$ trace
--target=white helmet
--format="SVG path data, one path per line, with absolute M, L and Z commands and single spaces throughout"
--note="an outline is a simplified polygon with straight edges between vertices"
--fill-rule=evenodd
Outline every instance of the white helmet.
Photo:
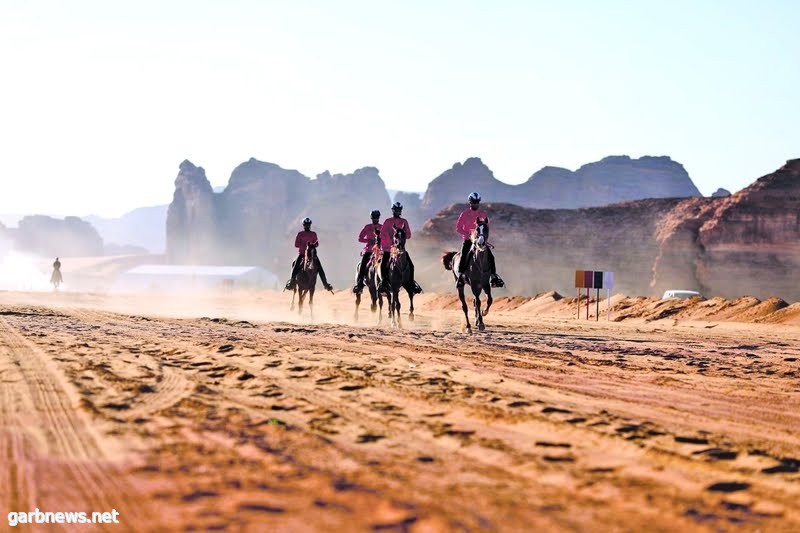
M 471 203 L 478 203 L 481 201 L 481 197 L 479 193 L 477 192 L 473 192 L 468 196 L 468 201 Z
M 310 225 L 312 224 L 312 220 L 308 217 L 306 217 L 302 222 L 303 225 Z

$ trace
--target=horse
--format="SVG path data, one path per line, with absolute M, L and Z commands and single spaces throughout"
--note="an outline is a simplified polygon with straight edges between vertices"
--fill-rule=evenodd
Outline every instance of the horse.
M 399 292 L 401 288 L 405 289 L 409 297 L 409 320 L 414 321 L 414 308 L 413 304 L 414 288 L 410 267 L 408 254 L 405 249 L 406 237 L 405 229 L 394 225 L 394 231 L 392 239 L 393 244 L 390 253 L 387 282 L 389 289 L 387 296 L 389 308 L 389 315 L 392 327 L 402 327 L 400 319 L 400 309 Z
M 63 278 L 60 269 L 61 264 L 57 258 L 53 265 L 53 272 L 50 281 L 53 285 L 55 291 L 58 291 L 60 283 L 63 283 Z
M 307 293 L 309 298 L 308 303 L 311 317 L 313 318 L 313 301 L 318 273 L 317 264 L 317 254 L 316 250 L 318 243 L 309 243 L 306 248 L 301 269 L 297 272 L 295 287 L 293 290 L 293 295 L 290 310 L 294 310 L 294 305 L 295 295 L 299 294 L 298 305 L 298 314 L 302 314 L 303 303 Z
M 479 330 L 483 331 L 485 327 L 483 319 L 488 313 L 493 301 L 490 283 L 490 272 L 488 254 L 488 221 L 480 218 L 476 221 L 476 226 L 471 235 L 472 245 L 467 270 L 465 274 L 466 282 L 471 288 L 474 297 L 473 301 L 475 312 L 475 323 Z M 458 263 L 456 258 L 460 256 L 460 252 L 446 252 L 441 259 L 445 269 L 453 271 L 454 279 L 459 279 L 455 267 Z M 472 333 L 465 296 L 464 286 L 458 286 L 458 292 L 465 318 L 467 331 Z M 481 312 L 481 301 L 480 296 L 482 291 L 486 293 L 487 299 L 486 308 Z
M 378 310 L 378 321 L 380 325 L 382 317 L 383 295 L 378 289 L 378 284 L 380 267 L 381 251 L 379 244 L 380 240 L 380 229 L 376 229 L 376 243 L 373 247 L 364 282 L 371 299 L 371 305 L 370 310 L 373 314 Z M 358 321 L 358 312 L 361 301 L 361 290 L 356 295 L 354 316 L 354 320 Z M 356 263 L 356 272 L 358 276 L 360 266 L 360 261 Z

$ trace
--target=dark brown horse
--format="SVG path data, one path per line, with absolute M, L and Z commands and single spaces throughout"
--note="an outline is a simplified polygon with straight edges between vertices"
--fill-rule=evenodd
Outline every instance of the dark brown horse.
M 469 253 L 468 264 L 465 274 L 466 282 L 470 287 L 474 296 L 473 300 L 475 315 L 475 324 L 481 332 L 485 329 L 483 319 L 488 313 L 493 301 L 490 282 L 490 271 L 488 255 L 488 225 L 486 219 L 477 219 L 476 228 L 471 234 L 472 246 Z M 459 279 L 454 267 L 458 262 L 459 252 L 447 252 L 442 258 L 443 265 L 446 270 L 453 271 L 454 279 Z M 468 314 L 468 309 L 465 297 L 464 286 L 458 286 L 458 292 L 465 318 L 467 331 L 472 331 Z M 481 312 L 481 292 L 485 292 L 487 297 L 486 308 Z
M 372 313 L 378 312 L 378 324 L 382 321 L 383 294 L 378 290 L 381 253 L 379 244 L 380 240 L 380 228 L 375 230 L 376 238 L 376 244 L 372 246 L 371 256 L 364 281 L 371 299 L 371 305 L 370 309 Z M 358 312 L 361 301 L 361 291 L 356 293 L 354 320 L 358 321 Z M 360 260 L 356 265 L 357 274 L 360 267 Z
M 388 274 L 387 282 L 389 290 L 387 297 L 389 308 L 389 316 L 392 327 L 401 327 L 400 314 L 401 305 L 399 299 L 399 293 L 401 289 L 405 289 L 409 297 L 409 320 L 414 321 L 414 307 L 413 303 L 414 291 L 414 284 L 412 278 L 410 260 L 405 249 L 406 233 L 403 227 L 394 226 L 393 243 L 389 257 Z
M 317 262 L 317 254 L 316 250 L 318 243 L 308 243 L 303 259 L 303 263 L 296 277 L 296 282 L 291 303 L 290 310 L 294 310 L 294 305 L 295 295 L 299 295 L 298 304 L 298 314 L 302 314 L 303 304 L 307 294 L 309 298 L 308 302 L 310 314 L 313 318 L 313 301 L 318 273 Z

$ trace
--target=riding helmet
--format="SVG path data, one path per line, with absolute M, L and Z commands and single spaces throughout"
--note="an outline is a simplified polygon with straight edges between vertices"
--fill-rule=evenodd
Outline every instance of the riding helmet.
M 370 214 L 370 217 L 373 218 L 379 218 L 381 215 L 380 211 L 377 209 L 373 209 Z
M 302 222 L 303 225 L 310 225 L 312 224 L 312 220 L 308 217 L 306 217 Z
M 392 206 L 392 210 L 401 210 L 403 209 L 403 205 L 398 201 L 396 201 Z
M 477 192 L 473 192 L 468 196 L 468 201 L 471 203 L 478 203 L 481 201 L 481 197 L 479 193 Z

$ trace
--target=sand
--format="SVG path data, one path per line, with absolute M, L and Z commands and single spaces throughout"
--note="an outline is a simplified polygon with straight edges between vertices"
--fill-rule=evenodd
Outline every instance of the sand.
M 363 305 L 359 323 L 353 321 L 352 294 L 317 294 L 314 318 L 288 313 L 288 293 L 206 295 L 113 295 L 74 293 L 0 293 L 0 509 L 3 521 L 8 511 L 119 511 L 120 524 L 81 530 L 136 531 L 196 530 L 261 531 L 800 531 L 800 331 L 797 306 L 774 301 L 665 301 L 614 296 L 612 320 L 590 321 L 576 319 L 577 301 L 550 293 L 535 299 L 500 299 L 486 318 L 486 332 L 466 334 L 453 295 L 421 295 L 413 322 L 404 314 L 403 330 L 380 325 Z M 59 530 L 51 526 L 18 526 L 19 531 Z

